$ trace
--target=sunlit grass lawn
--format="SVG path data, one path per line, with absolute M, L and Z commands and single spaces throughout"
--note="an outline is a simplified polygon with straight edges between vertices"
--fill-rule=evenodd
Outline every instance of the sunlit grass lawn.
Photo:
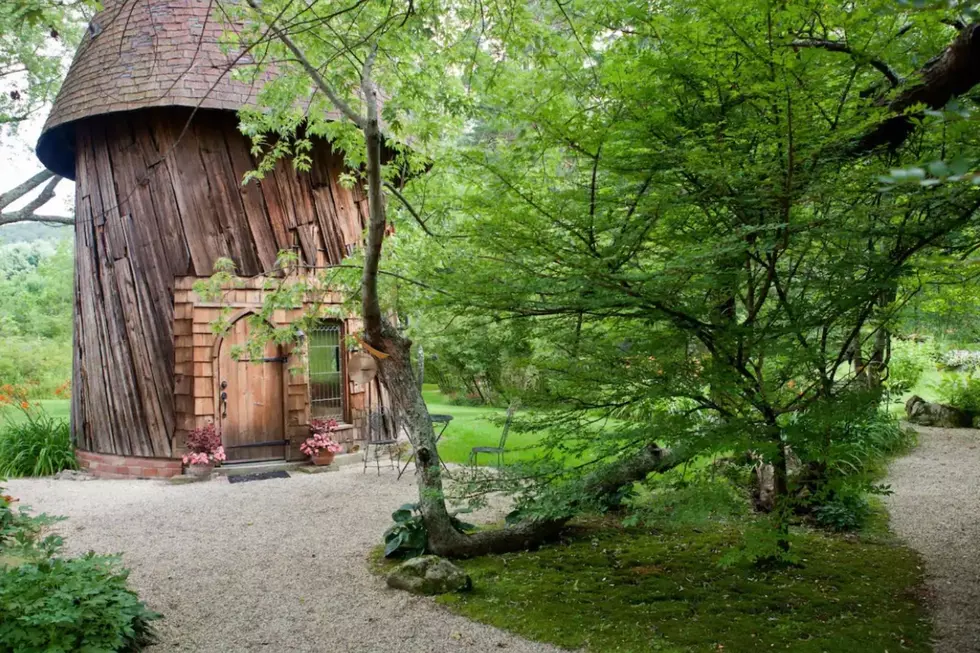
M 466 463 L 474 446 L 498 446 L 506 410 L 487 406 L 462 406 L 450 404 L 435 386 L 427 386 L 422 392 L 431 414 L 451 414 L 453 418 L 439 444 L 440 457 L 449 462 Z M 507 441 L 505 461 L 510 462 L 526 461 L 541 454 L 540 442 L 543 437 L 542 433 L 522 434 L 512 430 Z M 939 401 L 935 388 L 943 374 L 929 364 L 915 387 L 902 398 L 902 403 L 895 403 L 892 407 L 893 412 L 904 414 L 904 401 L 914 393 L 930 401 Z M 49 399 L 38 401 L 51 416 L 68 420 L 70 413 L 70 400 Z M 23 421 L 23 413 L 7 407 L 5 418 L 18 422 Z M 496 456 L 483 454 L 477 459 L 480 465 L 491 465 L 496 463 Z
M 426 385 L 422 393 L 431 414 L 445 414 L 454 416 L 439 443 L 439 454 L 447 462 L 466 463 L 473 447 L 494 447 L 498 445 L 503 427 L 506 410 L 484 406 L 461 406 L 450 404 L 447 400 L 435 387 Z M 541 433 L 523 434 L 511 430 L 506 443 L 505 463 L 530 460 L 541 453 L 539 443 L 543 436 Z M 480 465 L 496 465 L 496 455 L 482 454 L 477 458 Z
M 42 400 L 32 400 L 32 403 L 39 403 L 50 416 L 68 421 L 70 416 L 70 400 L 62 399 L 44 399 Z M 14 423 L 19 423 L 25 421 L 25 415 L 19 410 L 10 406 L 6 406 L 0 413 L 0 427 L 5 420 L 9 420 Z

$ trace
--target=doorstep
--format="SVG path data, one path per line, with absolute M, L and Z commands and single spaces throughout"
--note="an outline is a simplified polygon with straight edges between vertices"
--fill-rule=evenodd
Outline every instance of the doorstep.
M 274 471 L 305 471 L 304 468 L 315 468 L 308 460 L 292 461 L 265 461 L 250 463 L 241 463 L 225 464 L 215 469 L 215 473 L 220 476 L 260 473 Z M 346 454 L 338 454 L 329 467 L 332 471 L 339 467 L 363 462 L 363 452 L 355 452 Z
M 291 471 L 309 463 L 306 461 L 295 461 L 275 460 L 250 463 L 239 463 L 225 464 L 219 467 L 215 468 L 214 472 L 220 476 L 226 476 L 246 474 L 251 474 L 275 471 Z

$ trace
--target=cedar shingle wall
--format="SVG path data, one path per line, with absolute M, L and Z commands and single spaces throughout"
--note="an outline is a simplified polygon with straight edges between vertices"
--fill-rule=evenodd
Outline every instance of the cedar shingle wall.
M 218 419 L 215 409 L 215 374 L 218 351 L 218 337 L 211 332 L 211 325 L 219 316 L 222 307 L 200 301 L 192 288 L 198 277 L 177 278 L 174 296 L 175 333 L 187 332 L 176 338 L 175 394 L 177 407 L 175 455 L 181 454 L 185 435 L 189 430 Z M 285 438 L 290 440 L 288 459 L 300 459 L 304 457 L 299 451 L 299 444 L 309 436 L 310 413 L 308 380 L 304 352 L 300 351 L 283 351 L 290 357 L 285 364 L 287 381 L 284 399 L 286 418 Z M 354 443 L 363 439 L 365 387 L 348 382 L 346 403 L 347 407 L 346 422 L 354 428 L 342 428 L 336 439 L 352 448 Z M 244 287 L 228 291 L 222 305 L 231 309 L 233 317 L 260 308 L 264 299 L 263 278 L 247 280 Z M 281 310 L 274 313 L 274 326 L 283 326 L 301 315 L 302 310 Z M 344 323 L 344 333 L 355 333 L 363 329 L 359 319 L 349 317 Z M 327 297 L 326 306 L 339 306 L 343 298 L 335 293 Z

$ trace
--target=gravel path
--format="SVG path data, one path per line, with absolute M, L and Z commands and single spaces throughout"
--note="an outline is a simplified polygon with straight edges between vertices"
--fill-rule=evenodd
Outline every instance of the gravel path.
M 936 653 L 980 653 L 980 437 L 975 430 L 918 427 L 920 444 L 910 455 L 895 461 L 890 467 L 888 481 L 895 493 L 886 499 L 894 531 L 923 555 L 937 636 Z
M 558 651 L 452 614 L 430 601 L 392 590 L 366 570 L 365 558 L 389 522 L 391 510 L 416 496 L 411 473 L 397 481 L 393 472 L 363 475 L 356 464 L 337 472 L 235 484 L 220 480 L 178 487 L 161 481 L 128 481 L 12 480 L 6 485 L 34 510 L 70 517 L 58 527 L 73 554 L 92 549 L 101 553 L 123 552 L 124 563 L 132 569 L 131 582 L 149 605 L 166 616 L 158 627 L 163 642 L 153 651 L 288 652 L 434 653 L 468 651 Z

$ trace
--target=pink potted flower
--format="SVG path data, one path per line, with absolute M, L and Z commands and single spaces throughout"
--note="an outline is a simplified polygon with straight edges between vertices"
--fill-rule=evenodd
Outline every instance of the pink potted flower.
M 186 474 L 196 476 L 209 476 L 215 466 L 226 460 L 226 455 L 222 445 L 221 436 L 213 422 L 204 426 L 196 428 L 187 435 L 186 442 L 187 453 L 182 457 Z
M 333 439 L 331 435 L 337 429 L 337 422 L 333 420 L 313 419 L 310 425 L 311 435 L 300 446 L 300 451 L 309 456 L 314 464 L 319 466 L 332 464 L 336 454 L 343 452 L 343 447 Z

